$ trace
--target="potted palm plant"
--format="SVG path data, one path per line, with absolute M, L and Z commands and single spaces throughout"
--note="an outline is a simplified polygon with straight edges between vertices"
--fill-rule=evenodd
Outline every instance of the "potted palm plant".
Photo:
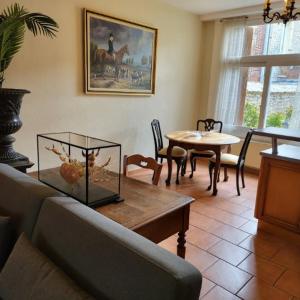
M 23 43 L 26 29 L 32 32 L 36 36 L 40 34 L 51 38 L 55 37 L 58 27 L 57 23 L 51 18 L 41 13 L 31 13 L 18 4 L 16 3 L 3 10 L 0 14 L 0 162 L 8 163 L 23 160 L 28 160 L 26 157 L 14 151 L 12 144 L 16 139 L 10 135 L 20 130 L 22 123 L 19 116 L 23 96 L 30 91 L 21 89 L 2 88 L 5 77 L 5 72 L 16 54 L 20 50 Z

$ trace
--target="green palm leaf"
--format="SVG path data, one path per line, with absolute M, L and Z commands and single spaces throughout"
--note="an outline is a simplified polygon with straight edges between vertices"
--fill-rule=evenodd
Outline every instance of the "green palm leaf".
M 17 22 L 19 23 L 14 23 L 7 28 L 1 36 L 0 39 L 1 48 L 0 55 L 0 70 L 3 71 L 8 67 L 13 57 L 20 49 L 23 43 L 24 38 L 25 28 L 24 24 L 21 22 Z
M 58 28 L 58 24 L 51 18 L 43 14 L 39 13 L 28 13 L 23 7 L 16 3 L 15 3 L 3 11 L 0 15 L 0 88 L 4 79 L 4 72 L 8 67 L 12 60 L 14 56 L 20 49 L 23 43 L 24 39 L 25 31 L 26 27 L 30 31 L 36 36 L 39 34 L 51 38 L 55 37 Z
M 25 15 L 25 21 L 28 29 L 36 36 L 37 34 L 41 34 L 52 38 L 55 37 L 55 34 L 57 31 L 58 26 L 56 22 L 51 18 L 45 15 L 38 13 L 30 13 Z

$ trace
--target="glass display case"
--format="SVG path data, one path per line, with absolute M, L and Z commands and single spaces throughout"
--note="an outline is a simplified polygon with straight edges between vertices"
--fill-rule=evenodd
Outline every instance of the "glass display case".
M 37 135 L 38 159 L 38 177 L 40 181 L 89 206 L 94 207 L 116 201 L 121 201 L 120 194 L 121 145 L 116 143 L 70 132 L 57 133 L 41 134 Z

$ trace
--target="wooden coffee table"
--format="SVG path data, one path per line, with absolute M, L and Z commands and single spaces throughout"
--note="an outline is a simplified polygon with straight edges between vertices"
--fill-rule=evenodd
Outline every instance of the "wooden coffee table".
M 125 227 L 130 229 L 156 243 L 158 243 L 175 234 L 178 233 L 177 255 L 185 259 L 185 246 L 186 240 L 185 238 L 186 232 L 189 228 L 189 223 L 190 205 L 194 200 L 193 198 L 140 181 L 121 175 L 121 196 L 125 201 L 117 203 L 112 203 L 96 208 L 95 210 Z M 28 174 L 34 178 L 38 178 L 37 172 L 32 172 Z
M 171 236 L 178 233 L 177 255 L 183 258 L 185 257 L 185 242 L 186 244 L 185 234 L 189 227 L 190 204 L 195 200 L 193 198 L 143 182 L 127 177 L 121 176 L 121 196 L 126 200 L 123 202 L 110 204 L 96 208 L 98 212 L 113 220 L 127 228 L 128 228 L 156 243 L 158 243 Z

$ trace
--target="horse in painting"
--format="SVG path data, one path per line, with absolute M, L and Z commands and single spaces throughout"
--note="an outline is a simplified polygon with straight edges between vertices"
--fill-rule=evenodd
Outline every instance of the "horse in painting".
M 105 70 L 107 65 L 112 66 L 114 69 L 114 78 L 117 82 L 119 75 L 120 65 L 122 64 L 123 58 L 125 54 L 129 55 L 128 45 L 127 44 L 118 50 L 112 55 L 111 55 L 104 49 L 97 49 L 95 52 L 95 58 L 94 60 L 97 65 L 100 65 L 100 72 L 104 77 Z

